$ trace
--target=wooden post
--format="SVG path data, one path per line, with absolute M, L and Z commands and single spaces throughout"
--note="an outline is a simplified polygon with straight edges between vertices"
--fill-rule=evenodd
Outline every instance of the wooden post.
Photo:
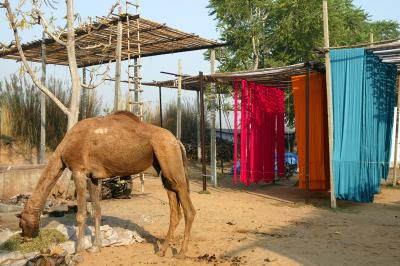
M 45 131 L 46 123 L 46 96 L 42 91 L 40 94 L 40 108 L 41 112 L 40 129 L 40 145 L 39 160 L 39 164 L 44 164 L 45 162 L 46 140 L 46 129 Z M 42 61 L 42 71 L 41 82 L 42 84 L 46 84 L 46 49 L 45 40 L 46 36 L 45 32 L 43 32 L 42 37 L 41 53 Z
M 221 95 L 219 92 L 218 96 L 219 94 L 219 125 L 220 131 L 219 135 L 220 139 L 220 143 L 222 143 L 222 134 L 223 136 L 222 131 L 222 108 L 221 99 Z M 223 159 L 221 157 L 221 173 L 224 173 Z
M 329 38 L 329 32 L 328 11 L 328 7 L 327 0 L 323 0 L 323 14 L 324 36 L 325 56 L 326 72 L 326 76 L 327 98 L 328 128 L 329 140 L 329 152 L 330 182 L 330 186 L 331 194 L 330 192 L 331 204 L 331 208 L 336 208 L 336 202 L 334 182 L 333 169 L 333 120 L 332 97 L 332 86 L 331 73 L 330 54 L 329 49 L 330 45 Z
M 400 74 L 398 77 L 398 81 L 397 100 L 397 104 L 396 115 L 397 113 L 395 124 L 395 132 L 394 155 L 393 174 L 393 179 L 392 181 L 393 187 L 397 186 L 397 167 L 398 159 L 397 161 L 398 153 L 399 131 L 399 126 L 400 118 L 399 120 L 400 110 L 399 112 L 400 104 Z
M 374 39 L 374 35 L 372 32 L 369 34 L 370 42 L 370 47 L 373 47 Z
M 118 19 L 117 30 L 117 41 L 115 53 L 116 53 L 115 75 L 115 85 L 114 106 L 114 111 L 118 111 L 120 108 L 121 88 L 121 62 L 122 42 L 122 33 L 123 35 L 122 28 L 122 21 Z M 120 16 L 122 13 L 122 7 L 120 4 L 118 10 Z
M 210 118 L 211 122 L 210 135 L 211 140 L 210 143 L 210 160 L 211 178 L 215 187 L 217 187 L 217 181 L 216 160 L 216 113 L 215 109 L 216 105 L 216 100 L 215 98 L 216 94 L 215 83 L 211 83 L 211 99 Z M 215 74 L 215 50 L 213 49 L 212 48 L 210 56 L 211 70 L 211 74 Z
M 305 133 L 306 137 L 305 144 L 306 145 L 305 152 L 305 171 L 306 191 L 306 199 L 305 201 L 307 205 L 309 203 L 310 181 L 310 170 L 309 149 L 309 108 L 310 88 L 310 64 L 311 63 L 307 62 L 306 79 L 306 105 L 305 103 L 306 111 L 305 109 L 306 117 L 306 121 L 305 126 L 306 128 Z
M 197 137 L 196 135 L 197 143 L 197 155 L 198 161 L 201 161 L 201 136 L 200 138 L 201 134 L 200 123 L 201 125 L 200 118 L 200 114 L 201 110 L 200 105 L 200 91 L 199 89 L 196 93 L 197 97 L 196 101 L 197 105 L 196 122 L 197 120 Z
M 180 58 L 178 61 L 178 81 L 177 100 L 177 122 L 176 135 L 177 139 L 181 140 L 181 110 L 182 106 L 181 102 L 182 92 L 182 66 Z
M 159 107 L 160 105 L 159 109 L 160 108 L 159 112 L 160 120 L 160 127 L 163 127 L 163 123 L 162 110 L 162 95 L 161 86 L 159 86 Z
M 200 120 L 200 124 L 201 144 L 202 172 L 203 188 L 203 192 L 207 192 L 207 179 L 206 162 L 206 158 L 205 151 L 206 153 L 205 146 L 205 121 L 204 100 L 204 85 L 203 72 L 199 72 L 200 102 L 200 116 L 201 114 Z

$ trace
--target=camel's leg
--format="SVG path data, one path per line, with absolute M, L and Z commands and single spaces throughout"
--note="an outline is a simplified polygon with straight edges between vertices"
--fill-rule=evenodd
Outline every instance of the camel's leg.
M 195 210 L 191 201 L 189 194 L 188 180 L 187 179 L 185 165 L 185 155 L 178 141 L 165 138 L 167 139 L 158 139 L 157 143 L 153 143 L 153 148 L 158 162 L 161 168 L 164 178 L 163 182 L 164 186 L 176 192 L 178 197 L 178 200 L 182 207 L 185 219 L 185 231 L 181 249 L 178 256 L 180 257 L 184 257 L 186 252 L 187 251 L 191 228 L 195 217 Z
M 179 251 L 178 257 L 185 257 L 185 253 L 187 252 L 190 235 L 191 228 L 193 223 L 196 212 L 190 198 L 189 193 L 186 182 L 185 185 L 179 187 L 177 194 L 178 194 L 179 201 L 182 206 L 184 214 L 185 222 L 184 240 L 183 240 L 180 252 Z
M 78 263 L 84 260 L 82 256 L 84 251 L 84 234 L 85 230 L 86 212 L 87 212 L 86 205 L 86 197 L 87 178 L 85 174 L 81 172 L 73 172 L 74 184 L 75 182 L 77 197 L 77 203 L 78 211 L 76 217 L 78 229 L 78 238 L 76 259 Z
M 160 256 L 165 256 L 165 253 L 169 246 L 170 241 L 173 236 L 175 230 L 178 225 L 181 218 L 181 212 L 176 192 L 169 190 L 167 190 L 168 198 L 169 198 L 170 212 L 170 223 L 168 232 L 163 245 L 159 253 Z
M 90 251 L 93 252 L 99 252 L 102 245 L 100 234 L 101 211 L 100 202 L 101 184 L 101 180 L 92 178 L 88 180 L 88 187 L 91 200 L 92 211 L 93 221 L 94 219 L 95 237 L 95 241 L 93 246 Z

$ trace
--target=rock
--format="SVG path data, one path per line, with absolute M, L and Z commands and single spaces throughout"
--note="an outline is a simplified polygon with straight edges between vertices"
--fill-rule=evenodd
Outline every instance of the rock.
M 22 211 L 22 207 L 17 205 L 12 205 L 8 204 L 0 203 L 0 212 L 5 213 L 20 212 Z
M 26 253 L 24 254 L 18 251 L 14 252 L 4 253 L 0 253 L 0 265 L 5 266 L 14 266 L 25 265 L 27 260 L 31 259 L 38 255 L 39 253 L 40 252 L 36 252 Z

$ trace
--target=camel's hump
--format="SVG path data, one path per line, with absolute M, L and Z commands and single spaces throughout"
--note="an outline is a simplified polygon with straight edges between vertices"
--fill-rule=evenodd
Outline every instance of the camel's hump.
M 126 116 L 138 122 L 140 122 L 140 120 L 136 115 L 131 112 L 127 111 L 118 111 L 116 112 L 112 115 L 125 116 Z

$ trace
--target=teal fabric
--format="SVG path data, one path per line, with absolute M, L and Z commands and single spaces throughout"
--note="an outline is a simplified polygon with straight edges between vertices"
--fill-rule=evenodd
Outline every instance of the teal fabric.
M 332 83 L 333 109 L 334 138 L 333 143 L 333 169 L 335 188 L 335 194 L 338 199 L 350 200 L 360 202 L 373 202 L 374 194 L 379 192 L 381 178 L 387 178 L 389 165 L 391 142 L 391 136 L 393 124 L 393 113 L 396 83 L 396 75 L 397 71 L 394 65 L 382 63 L 379 58 L 362 48 L 354 49 L 340 49 L 331 51 Z

